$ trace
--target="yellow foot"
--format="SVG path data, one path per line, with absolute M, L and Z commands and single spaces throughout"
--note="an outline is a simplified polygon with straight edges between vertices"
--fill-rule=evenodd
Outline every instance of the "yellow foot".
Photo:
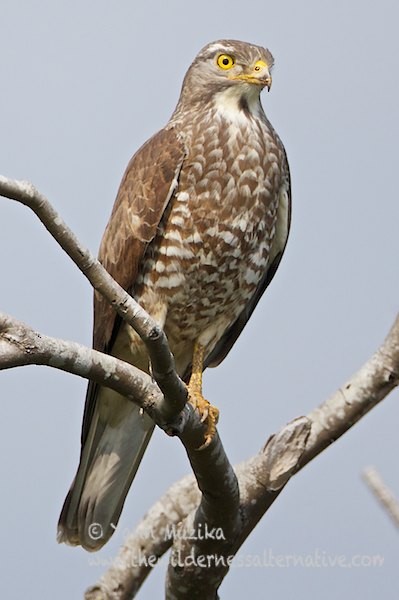
M 206 448 L 210 443 L 214 437 L 219 416 L 219 410 L 203 397 L 201 393 L 196 390 L 190 389 L 190 384 L 188 387 L 189 396 L 189 400 L 193 407 L 198 411 L 201 418 L 201 422 L 206 423 L 207 426 L 204 438 L 204 443 L 197 449 L 200 450 Z
M 202 390 L 202 377 L 205 347 L 196 342 L 193 349 L 192 370 L 190 380 L 188 385 L 189 401 L 198 412 L 201 418 L 201 422 L 206 423 L 207 426 L 204 438 L 204 443 L 200 446 L 199 450 L 206 448 L 212 440 L 216 431 L 216 425 L 218 421 L 219 413 L 218 409 L 213 406 L 203 397 Z

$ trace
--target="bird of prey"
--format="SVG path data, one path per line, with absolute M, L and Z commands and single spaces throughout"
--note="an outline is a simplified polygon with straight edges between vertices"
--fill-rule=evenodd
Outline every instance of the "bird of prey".
M 200 51 L 186 73 L 177 107 L 166 126 L 146 142 L 132 158 L 123 177 L 112 212 L 100 246 L 99 260 L 118 283 L 134 297 L 165 331 L 179 375 L 188 383 L 189 397 L 208 422 L 209 438 L 213 434 L 218 412 L 202 396 L 202 371 L 221 363 L 233 346 L 275 273 L 286 245 L 290 222 L 290 175 L 284 147 L 265 114 L 260 101 L 261 89 L 271 87 L 272 54 L 262 47 L 234 40 L 220 40 L 209 44 Z M 154 428 L 152 420 L 133 403 L 112 390 L 89 382 L 82 428 L 82 445 L 79 468 L 64 504 L 59 522 L 58 540 L 93 551 L 101 548 L 113 533 L 127 494 Z M 99 294 L 95 292 L 93 346 L 97 350 L 113 355 L 150 373 L 149 361 L 144 344 L 134 330 L 122 320 Z

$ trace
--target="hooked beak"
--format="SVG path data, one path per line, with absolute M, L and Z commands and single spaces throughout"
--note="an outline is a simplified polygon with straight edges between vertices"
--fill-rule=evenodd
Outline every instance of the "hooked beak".
M 248 83 L 252 83 L 261 86 L 262 88 L 267 87 L 269 92 L 271 87 L 272 82 L 272 78 L 267 65 L 264 61 L 259 60 L 255 64 L 247 73 L 242 73 L 238 75 L 232 76 L 231 79 L 244 81 Z

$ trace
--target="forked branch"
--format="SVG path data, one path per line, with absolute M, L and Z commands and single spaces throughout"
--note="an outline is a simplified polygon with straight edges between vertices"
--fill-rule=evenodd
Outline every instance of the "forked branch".
M 29 206 L 94 287 L 139 334 L 148 347 L 156 383 L 146 374 L 124 362 L 74 343 L 43 336 L 11 317 L 0 315 L 0 369 L 30 364 L 48 365 L 94 380 L 113 389 L 134 400 L 163 428 L 179 436 L 185 447 L 201 493 L 195 488 L 192 476 L 174 485 L 151 510 L 123 547 L 113 567 L 86 594 L 86 598 L 125 600 L 133 597 L 157 560 L 172 546 L 165 593 L 169 600 L 188 598 L 214 599 L 234 555 L 293 475 L 337 439 L 392 390 L 399 382 L 399 316 L 381 347 L 353 377 L 350 381 L 306 417 L 296 419 L 270 438 L 261 452 L 233 470 L 217 434 L 207 448 L 197 451 L 203 439 L 204 426 L 187 400 L 186 387 L 177 375 L 165 335 L 151 318 L 112 278 L 102 266 L 79 242 L 46 199 L 30 184 L 0 177 L 0 194 Z M 137 561 L 138 552 L 156 560 Z M 215 532 L 213 536 L 198 535 L 206 530 Z
M 270 439 L 258 454 L 236 467 L 240 491 L 241 530 L 230 550 L 231 560 L 245 540 L 270 507 L 292 475 L 298 471 L 335 441 L 391 392 L 399 384 L 399 315 L 382 345 L 351 379 L 306 417 L 295 419 Z M 86 600 L 98 600 L 105 597 L 117 600 L 126 600 L 133 598 L 157 561 L 173 543 L 173 537 L 164 534 L 173 531 L 178 531 L 178 527 L 195 508 L 198 502 L 198 495 L 193 492 L 193 478 L 187 477 L 172 486 L 168 492 L 156 503 L 126 540 L 113 565 L 86 594 Z M 193 577 L 189 597 L 195 598 L 196 573 Z M 202 598 L 216 598 L 215 585 L 210 592 Z M 168 598 L 184 598 L 174 594 L 173 589 L 168 591 Z M 143 557 L 152 558 L 152 565 L 143 561 Z M 201 587 L 201 593 L 207 588 Z
M 235 474 L 229 462 L 217 433 L 208 446 L 198 451 L 203 442 L 205 425 L 187 401 L 187 389 L 176 373 L 173 358 L 164 333 L 147 313 L 113 279 L 103 267 L 77 239 L 45 197 L 29 183 L 14 181 L 0 176 L 0 194 L 24 204 L 32 209 L 55 239 L 89 280 L 92 285 L 138 333 L 146 344 L 151 361 L 153 374 L 159 387 L 153 385 L 148 376 L 118 360 L 75 344 L 43 336 L 22 323 L 3 315 L 0 327 L 0 368 L 9 368 L 26 364 L 45 364 L 86 377 L 92 378 L 103 385 L 116 389 L 132 399 L 134 389 L 134 398 L 148 412 L 155 422 L 168 432 L 179 436 L 186 450 L 201 492 L 201 500 L 195 515 L 196 524 L 218 522 L 230 540 L 235 534 L 238 521 L 238 486 Z M 227 502 L 231 510 L 226 512 L 223 508 Z

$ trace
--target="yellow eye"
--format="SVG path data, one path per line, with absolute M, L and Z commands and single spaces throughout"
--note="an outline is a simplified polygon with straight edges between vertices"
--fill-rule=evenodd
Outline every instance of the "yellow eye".
M 217 59 L 217 63 L 219 67 L 225 70 L 231 69 L 234 65 L 235 63 L 234 59 L 235 58 L 230 55 L 225 54 L 221 54 Z
M 254 69 L 255 71 L 259 71 L 263 68 L 268 66 L 264 61 L 260 60 L 258 60 L 255 64 Z

